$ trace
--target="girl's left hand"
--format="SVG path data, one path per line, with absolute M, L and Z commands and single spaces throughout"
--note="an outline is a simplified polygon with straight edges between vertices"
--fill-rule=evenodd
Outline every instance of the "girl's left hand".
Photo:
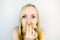
M 29 40 L 31 39 L 31 40 L 36 38 L 37 36 L 37 32 L 35 32 L 35 31 L 31 26 L 27 26 L 25 38 Z

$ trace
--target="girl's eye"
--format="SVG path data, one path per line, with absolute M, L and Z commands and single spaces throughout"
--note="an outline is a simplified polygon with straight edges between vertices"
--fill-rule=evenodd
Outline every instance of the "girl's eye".
M 26 18 L 26 15 L 25 15 L 23 16 L 22 17 L 22 18 Z
M 35 16 L 32 16 L 32 18 L 35 18 Z

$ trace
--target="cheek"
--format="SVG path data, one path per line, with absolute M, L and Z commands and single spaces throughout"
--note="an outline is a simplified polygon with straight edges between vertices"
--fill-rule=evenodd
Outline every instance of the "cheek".
M 26 24 L 26 19 L 22 19 L 22 26 L 24 27 Z
M 36 24 L 38 20 L 37 21 L 37 17 L 36 19 L 32 19 L 32 23 Z

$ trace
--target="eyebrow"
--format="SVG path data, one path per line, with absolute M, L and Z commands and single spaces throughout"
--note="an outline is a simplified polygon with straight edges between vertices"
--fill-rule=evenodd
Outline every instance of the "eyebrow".
M 31 16 L 35 15 L 37 14 L 33 14 Z M 26 14 L 22 14 L 25 15 L 26 17 Z
M 25 15 L 27 14 L 22 14 Z
M 37 14 L 33 14 L 31 15 L 35 15 Z

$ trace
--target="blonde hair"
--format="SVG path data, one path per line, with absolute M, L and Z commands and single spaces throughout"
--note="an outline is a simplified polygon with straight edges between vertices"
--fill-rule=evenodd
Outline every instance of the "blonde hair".
M 22 27 L 21 23 L 22 25 L 22 13 L 21 13 L 24 8 L 28 7 L 32 6 L 33 7 L 37 10 L 37 14 L 38 12 L 38 11 L 36 7 L 35 7 L 36 6 L 32 4 L 28 4 L 24 6 L 23 7 L 21 10 L 20 15 L 19 25 L 18 36 L 18 40 L 22 40 L 21 29 L 22 29 L 21 25 Z M 38 15 L 38 19 L 37 28 L 36 32 L 38 33 L 38 40 L 41 40 L 42 39 L 41 35 L 40 26 L 39 14 Z M 35 38 L 35 40 L 36 40 L 36 39 Z

